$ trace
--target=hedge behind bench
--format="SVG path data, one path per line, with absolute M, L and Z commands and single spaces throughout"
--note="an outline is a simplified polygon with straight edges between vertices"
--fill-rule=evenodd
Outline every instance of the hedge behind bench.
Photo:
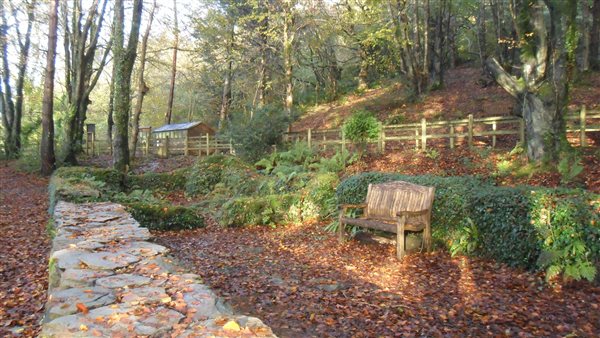
M 498 187 L 475 177 L 412 176 L 390 173 L 363 173 L 348 178 L 339 185 L 336 193 L 339 204 L 364 202 L 369 184 L 398 180 L 436 187 L 432 218 L 432 233 L 435 244 L 448 248 L 453 253 L 470 254 L 493 259 L 512 265 L 532 269 L 545 269 L 549 278 L 561 273 L 576 279 L 593 279 L 596 271 L 594 264 L 600 260 L 600 199 L 599 195 L 580 189 L 554 189 L 525 186 L 519 187 Z

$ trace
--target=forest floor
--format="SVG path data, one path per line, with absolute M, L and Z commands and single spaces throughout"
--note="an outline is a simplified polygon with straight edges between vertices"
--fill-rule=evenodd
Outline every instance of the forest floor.
M 307 110 L 300 119 L 293 124 L 292 131 L 299 131 L 310 128 L 315 129 L 333 128 L 338 126 L 356 110 L 364 109 L 373 112 L 381 122 L 393 118 L 400 123 L 409 123 L 418 121 L 423 117 L 429 120 L 447 120 L 465 118 L 468 114 L 473 114 L 475 118 L 493 116 L 511 116 L 514 105 L 514 99 L 504 90 L 494 83 L 483 87 L 480 83 L 481 78 L 481 68 L 465 65 L 449 70 L 446 77 L 446 84 L 444 88 L 432 91 L 425 96 L 412 102 L 407 98 L 404 86 L 396 82 L 388 84 L 384 83 L 378 88 L 371 89 L 359 94 L 350 94 L 333 102 L 322 104 Z M 582 73 L 571 89 L 570 96 L 570 108 L 575 109 L 585 104 L 590 110 L 600 108 L 600 73 Z
M 39 330 L 39 322 L 42 316 L 46 299 L 48 272 L 48 256 L 50 249 L 50 242 L 46 229 L 48 218 L 48 197 L 47 190 L 48 180 L 33 174 L 28 174 L 16 171 L 11 167 L 11 163 L 2 161 L 0 165 L 0 318 L 0 337 L 7 337 L 12 335 L 30 337 L 35 336 Z
M 534 274 L 489 261 L 464 257 L 453 257 L 441 252 L 408 255 L 401 263 L 396 260 L 393 247 L 368 238 L 339 244 L 333 234 L 323 231 L 323 223 L 271 228 L 264 227 L 224 229 L 213 224 L 204 229 L 172 232 L 155 232 L 158 242 L 171 248 L 174 255 L 184 262 L 233 307 L 234 311 L 259 317 L 281 337 L 358 337 L 403 336 L 510 336 L 536 337 L 571 336 L 591 337 L 600 335 L 600 287 L 589 283 L 573 283 L 560 286 L 548 286 L 539 274 Z

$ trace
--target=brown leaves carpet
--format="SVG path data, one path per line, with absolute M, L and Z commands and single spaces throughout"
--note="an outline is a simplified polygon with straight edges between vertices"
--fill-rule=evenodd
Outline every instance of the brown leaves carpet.
M 573 335 L 587 337 L 600 336 L 600 287 L 587 283 L 573 283 L 567 286 L 548 287 L 540 276 L 492 262 L 463 257 L 453 258 L 444 253 L 412 254 L 400 263 L 394 259 L 393 245 L 352 240 L 340 246 L 332 235 L 322 230 L 323 224 L 304 225 L 272 228 L 232 229 L 209 228 L 189 231 L 155 233 L 159 243 L 169 246 L 181 261 L 190 263 L 192 270 L 197 273 L 238 311 L 260 317 L 281 337 L 337 337 L 448 336 L 452 337 L 475 336 L 507 336 L 544 337 Z
M 46 298 L 48 255 L 50 247 L 50 242 L 45 228 L 48 219 L 47 206 L 47 180 L 34 175 L 17 172 L 8 166 L 6 162 L 0 162 L 0 336 L 4 337 L 14 335 L 29 337 L 37 334 Z

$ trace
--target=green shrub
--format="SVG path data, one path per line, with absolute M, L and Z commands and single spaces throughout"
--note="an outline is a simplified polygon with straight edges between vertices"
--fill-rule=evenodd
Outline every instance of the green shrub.
M 361 145 L 363 145 L 370 140 L 376 139 L 380 132 L 381 126 L 377 119 L 369 112 L 364 110 L 360 110 L 353 113 L 343 126 L 343 130 L 346 137 L 350 140 L 356 142 Z
M 180 190 L 185 188 L 188 171 L 187 169 L 180 170 L 182 169 L 167 173 L 146 173 L 139 175 L 128 175 L 126 179 L 127 188 L 131 190 L 144 189 L 165 191 Z
M 232 156 L 218 155 L 212 155 L 214 156 L 209 156 L 197 162 L 189 171 L 185 186 L 186 194 L 192 196 L 205 195 L 211 192 L 214 188 L 221 180 L 223 176 L 223 171 L 227 168 L 241 166 L 240 160 Z
M 198 211 L 192 208 L 180 206 L 174 206 L 162 204 L 151 204 L 142 202 L 126 203 L 126 208 L 137 221 L 143 226 L 153 230 L 170 230 L 191 229 L 205 226 L 204 218 Z
M 51 177 L 49 185 L 49 212 L 52 214 L 56 203 L 60 200 L 77 203 L 109 200 L 110 197 L 121 189 L 122 175 L 117 171 L 110 169 L 104 169 L 85 167 L 63 167 L 56 170 Z
M 288 221 L 289 215 L 288 213 L 291 206 L 298 201 L 298 195 L 294 194 L 281 194 L 274 195 L 232 198 L 224 204 L 216 214 L 219 224 L 226 226 L 263 225 L 273 225 Z
M 576 279 L 593 279 L 596 272 L 594 265 L 600 258 L 600 221 L 599 216 L 600 196 L 581 190 L 550 189 L 527 187 L 497 187 L 472 177 L 405 176 L 400 174 L 378 173 L 365 173 L 350 177 L 340 184 L 336 192 L 338 203 L 356 204 L 364 202 L 369 184 L 397 180 L 403 180 L 418 184 L 436 187 L 432 218 L 432 235 L 435 243 L 444 244 L 454 254 L 471 254 L 530 269 L 545 269 L 549 279 L 559 274 Z
M 242 158 L 247 161 L 254 162 L 258 160 L 266 154 L 272 151 L 272 146 L 281 144 L 281 137 L 288 127 L 290 120 L 280 107 L 267 106 L 254 113 L 254 117 L 250 119 L 244 114 L 235 116 L 227 131 L 228 136 L 233 140 L 236 153 Z
M 330 217 L 335 213 L 337 208 L 336 189 L 339 183 L 339 177 L 333 173 L 322 173 L 314 176 L 307 184 L 306 188 L 304 189 L 306 193 L 304 200 L 315 206 L 318 218 L 323 219 Z

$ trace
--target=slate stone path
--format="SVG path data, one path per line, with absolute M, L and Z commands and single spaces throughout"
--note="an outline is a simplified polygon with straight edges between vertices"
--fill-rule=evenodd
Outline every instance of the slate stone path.
M 215 337 L 275 337 L 270 328 L 256 318 L 233 314 L 201 280 L 198 275 L 187 273 L 170 258 L 165 247 L 149 242 L 150 234 L 146 228 L 142 228 L 119 204 L 105 203 L 75 204 L 60 202 L 55 206 L 54 223 L 56 231 L 50 258 L 49 296 L 40 337 Z

